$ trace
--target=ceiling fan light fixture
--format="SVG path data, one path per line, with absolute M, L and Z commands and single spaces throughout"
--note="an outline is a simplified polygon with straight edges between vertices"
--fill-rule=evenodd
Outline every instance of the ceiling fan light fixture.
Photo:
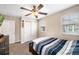
M 26 16 L 27 16 L 31 15 L 35 17 L 36 18 L 38 18 L 39 14 L 46 15 L 47 15 L 47 13 L 39 11 L 41 9 L 45 6 L 41 4 L 37 5 L 39 6 L 33 5 L 33 8 L 31 10 L 23 7 L 21 7 L 21 9 L 26 10 L 32 12 L 25 15 Z
M 34 16 L 37 16 L 38 14 L 38 12 L 36 11 L 34 12 L 32 12 L 33 17 Z

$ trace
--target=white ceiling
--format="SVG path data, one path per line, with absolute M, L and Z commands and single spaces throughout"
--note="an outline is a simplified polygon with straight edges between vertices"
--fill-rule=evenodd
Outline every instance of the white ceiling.
M 30 9 L 32 9 L 32 5 L 34 4 L 0 4 L 0 13 L 5 15 L 16 16 L 23 16 L 31 12 L 28 11 L 26 10 L 21 10 L 20 7 L 24 7 Z M 48 15 L 55 13 L 70 7 L 75 5 L 73 4 L 44 4 L 44 6 L 40 11 L 48 13 Z M 25 16 L 30 18 L 32 19 L 35 19 L 35 16 L 34 18 L 31 14 L 30 16 Z M 45 17 L 45 15 L 39 15 L 39 18 Z

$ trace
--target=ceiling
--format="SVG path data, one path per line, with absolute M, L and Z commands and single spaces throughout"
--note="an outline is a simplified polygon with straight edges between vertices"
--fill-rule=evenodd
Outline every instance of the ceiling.
M 28 11 L 26 10 L 21 10 L 20 7 L 24 7 L 30 9 L 32 9 L 33 4 L 0 4 L 0 13 L 6 15 L 12 16 L 16 16 L 20 17 L 25 15 L 31 12 Z M 73 4 L 44 4 L 44 6 L 40 11 L 48 13 L 47 17 L 49 15 L 60 11 L 70 7 L 75 5 Z M 29 15 L 31 16 L 25 16 L 30 18 L 32 19 L 34 19 L 36 18 L 32 16 L 34 15 Z M 40 15 L 37 17 L 41 18 L 46 16 L 45 15 Z M 37 4 L 36 4 L 37 6 L 39 5 Z

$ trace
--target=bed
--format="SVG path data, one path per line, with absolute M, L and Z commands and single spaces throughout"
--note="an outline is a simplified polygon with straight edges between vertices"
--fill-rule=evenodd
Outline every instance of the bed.
M 79 40 L 66 40 L 57 38 L 49 37 L 42 37 L 31 41 L 29 44 L 29 50 L 32 54 L 37 55 L 79 55 Z

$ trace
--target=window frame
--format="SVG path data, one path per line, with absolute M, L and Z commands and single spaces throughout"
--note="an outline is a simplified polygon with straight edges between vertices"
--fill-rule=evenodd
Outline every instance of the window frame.
M 61 25 L 62 25 L 62 32 L 63 32 L 63 34 L 67 34 L 67 35 L 79 35 L 79 23 L 78 24 L 76 20 L 78 20 L 79 21 L 79 18 L 74 18 L 74 16 L 73 16 L 74 14 L 67 15 L 62 18 L 62 22 Z M 66 31 L 65 26 L 69 26 L 70 27 L 70 25 L 74 25 L 74 31 L 73 32 L 68 32 Z M 72 16 L 73 18 L 71 20 L 68 20 L 68 19 L 70 19 L 70 18 L 68 18 L 66 21 L 65 17 L 69 17 Z M 67 29 L 68 31 L 69 29 Z M 76 31 L 75 31 L 76 28 Z M 76 16 L 76 15 L 75 15 Z M 78 15 L 77 15 L 78 16 Z M 72 20 L 72 21 L 71 20 Z

